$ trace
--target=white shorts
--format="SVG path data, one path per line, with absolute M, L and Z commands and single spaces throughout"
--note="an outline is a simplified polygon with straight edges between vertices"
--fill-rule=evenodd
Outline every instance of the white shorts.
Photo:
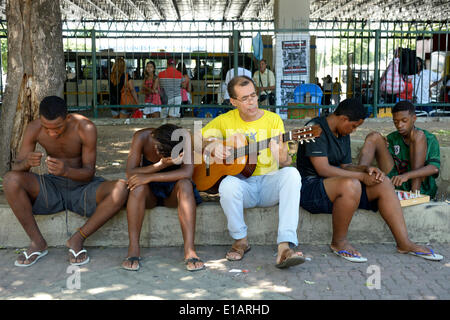
M 145 103 L 146 106 L 143 111 L 144 115 L 148 115 L 157 112 L 161 112 L 161 107 L 150 103 Z
M 171 107 L 167 108 L 162 108 L 161 113 L 161 118 L 166 118 L 167 116 L 174 117 L 178 117 L 178 119 L 181 115 L 180 111 L 180 107 Z M 168 99 L 168 105 L 181 105 L 182 101 L 181 95 L 177 97 L 171 98 Z

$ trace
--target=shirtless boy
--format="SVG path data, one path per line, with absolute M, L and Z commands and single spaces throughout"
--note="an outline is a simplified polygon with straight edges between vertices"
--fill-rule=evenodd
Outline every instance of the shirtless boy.
M 12 164 L 12 170 L 4 176 L 4 190 L 6 198 L 13 212 L 21 224 L 31 241 L 28 249 L 19 256 L 14 265 L 20 267 L 27 267 L 32 265 L 48 253 L 47 244 L 37 225 L 34 215 L 43 214 L 53 214 L 67 209 L 89 218 L 83 226 L 67 241 L 66 245 L 69 249 L 69 260 L 72 265 L 81 265 L 89 262 L 89 257 L 83 246 L 85 239 L 94 233 L 123 207 L 128 195 L 127 188 L 125 181 L 107 181 L 99 177 L 95 177 L 96 149 L 97 133 L 95 125 L 87 118 L 78 114 L 68 114 L 65 100 L 55 96 L 50 96 L 43 99 L 40 105 L 39 118 L 29 123 L 25 131 L 23 141 L 17 157 Z M 48 168 L 48 174 L 40 175 L 28 171 L 33 167 L 41 166 L 41 161 L 45 161 Z M 45 160 L 42 153 L 34 151 L 37 143 L 44 148 L 48 156 Z

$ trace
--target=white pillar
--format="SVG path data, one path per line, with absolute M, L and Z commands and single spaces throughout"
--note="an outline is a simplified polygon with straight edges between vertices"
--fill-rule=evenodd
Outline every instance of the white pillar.
M 310 69 L 310 42 L 309 33 L 296 31 L 289 32 L 276 32 L 275 35 L 274 47 L 277 105 L 288 105 L 294 102 L 294 90 L 301 83 L 309 83 Z M 274 7 L 274 11 L 275 29 L 294 30 L 309 28 L 310 0 L 275 0 Z M 277 112 L 285 119 L 288 115 L 287 109 L 277 109 Z
M 310 4 L 310 0 L 275 0 L 274 5 L 274 11 L 275 29 L 281 29 L 308 28 L 309 26 Z

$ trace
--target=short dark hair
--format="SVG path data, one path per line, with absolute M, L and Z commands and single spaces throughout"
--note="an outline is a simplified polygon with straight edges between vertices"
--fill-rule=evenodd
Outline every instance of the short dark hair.
M 256 87 L 253 80 L 249 77 L 244 75 L 242 76 L 237 76 L 233 78 L 232 79 L 228 84 L 227 87 L 228 92 L 230 96 L 230 97 L 235 99 L 237 98 L 236 95 L 235 88 L 236 86 L 240 86 L 242 87 L 247 86 L 251 82 L 256 89 Z
M 392 110 L 392 113 L 394 113 L 402 111 L 408 111 L 411 115 L 415 115 L 415 108 L 414 104 L 409 101 L 404 100 L 396 103 Z
M 157 128 L 152 131 L 152 136 L 157 142 L 157 149 L 160 154 L 164 157 L 170 157 L 172 150 L 180 141 L 172 141 L 172 133 L 177 129 L 182 129 L 176 125 L 170 124 L 165 124 Z
M 48 120 L 54 120 L 60 117 L 63 119 L 65 119 L 67 115 L 67 106 L 65 100 L 57 96 L 46 96 L 41 102 L 39 108 L 39 115 L 43 117 Z
M 358 121 L 362 119 L 363 121 L 367 116 L 366 111 L 362 103 L 359 99 L 351 98 L 343 100 L 338 106 L 334 112 L 334 114 L 338 116 L 341 115 L 347 116 L 349 119 L 349 121 Z

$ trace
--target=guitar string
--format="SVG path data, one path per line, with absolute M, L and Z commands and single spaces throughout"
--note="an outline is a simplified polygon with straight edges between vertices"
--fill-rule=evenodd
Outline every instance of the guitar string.
M 236 148 L 235 147 L 235 151 L 233 155 L 232 155 L 235 159 L 241 157 L 250 153 L 250 145 L 248 144 L 242 147 Z M 256 143 L 257 147 L 256 150 L 251 150 L 257 152 L 261 150 L 267 149 L 271 139 L 273 139 L 277 141 L 277 143 L 279 139 L 279 135 L 274 137 L 270 138 L 260 141 Z M 311 127 L 305 127 L 304 129 L 300 129 L 294 130 L 292 131 L 297 131 L 297 133 L 303 133 L 311 131 Z M 307 140 L 314 137 L 312 133 L 307 133 L 304 138 Z M 283 134 L 283 141 L 287 141 L 289 136 L 289 132 Z

